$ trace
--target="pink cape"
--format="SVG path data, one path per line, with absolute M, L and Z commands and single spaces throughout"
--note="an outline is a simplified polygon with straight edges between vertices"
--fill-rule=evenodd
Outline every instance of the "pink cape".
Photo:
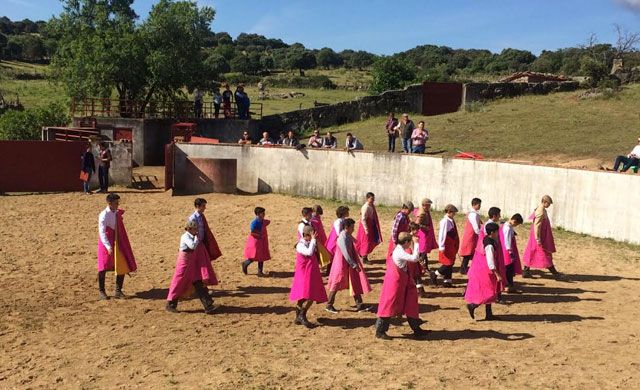
M 503 231 L 504 224 L 500 226 L 499 234 L 500 240 L 503 256 L 505 267 L 513 263 L 514 263 L 514 271 L 516 275 L 522 275 L 522 268 L 518 249 L 516 241 L 515 232 L 512 238 L 511 243 L 512 252 L 515 254 L 515 261 L 512 261 L 508 251 L 505 244 L 505 237 Z
M 478 240 L 478 236 L 473 229 L 473 227 L 467 215 L 465 219 L 465 223 L 462 241 L 459 252 L 459 256 L 473 256 Z
M 125 211 L 119 208 L 116 213 L 116 223 L 118 243 L 119 248 L 125 259 L 130 272 L 133 272 L 137 270 L 137 265 L 124 224 L 122 215 L 123 215 Z M 115 248 L 114 248 L 116 233 L 113 229 L 107 227 L 106 232 L 107 238 L 113 249 L 112 255 L 109 255 L 107 250 L 98 236 L 98 245 L 97 254 L 98 260 L 97 265 L 98 271 L 114 271 L 114 258 Z
M 176 300 L 190 292 L 194 281 L 201 280 L 201 277 L 196 262 L 195 252 L 189 252 L 179 251 L 176 263 L 175 271 L 172 279 L 167 298 L 168 301 Z
M 324 246 L 326 246 L 327 241 L 327 237 L 324 229 L 322 221 L 321 216 L 317 215 L 311 218 L 310 222 L 315 231 L 317 236 L 316 237 L 317 242 L 323 245 Z
M 496 301 L 499 288 L 497 278 L 488 267 L 487 263 L 485 250 L 480 241 L 476 248 L 471 266 L 468 272 L 468 280 L 464 298 L 467 303 L 475 304 L 479 305 L 484 304 L 490 304 Z M 497 247 L 495 253 L 501 251 Z M 483 229 L 480 230 L 482 235 Z
M 426 218 L 428 225 L 425 232 L 422 228 L 418 231 L 419 243 L 419 247 L 420 253 L 427 253 L 427 254 L 433 250 L 439 248 L 435 236 L 435 231 L 434 231 L 432 218 L 430 212 L 427 212 L 427 218 Z M 413 212 L 416 218 L 416 222 L 419 214 L 419 210 L 417 209 Z
M 270 255 L 268 239 L 267 227 L 270 223 L 270 221 L 265 219 L 262 226 L 261 233 L 261 238 L 259 239 L 256 238 L 250 233 L 247 239 L 244 250 L 244 259 L 249 259 L 255 261 L 261 262 L 266 261 L 271 259 Z
M 382 241 L 380 226 L 376 208 L 372 204 L 373 210 L 373 216 L 367 219 L 366 222 L 368 233 L 365 233 L 361 219 L 359 222 L 356 241 L 356 248 L 360 256 L 368 256 Z
M 498 284 L 498 291 L 502 291 L 506 282 L 506 267 L 505 258 L 503 252 L 503 247 L 501 243 L 500 239 L 495 240 L 495 247 L 496 251 L 495 256 L 495 265 L 502 278 L 503 282 Z M 483 241 L 486 236 L 485 229 L 485 224 L 492 221 L 488 221 L 480 226 L 480 230 L 476 247 L 475 251 L 482 250 L 484 251 Z M 498 235 L 500 238 L 500 226 L 498 226 Z M 486 264 L 486 257 L 485 262 Z
M 418 296 L 414 278 L 408 266 L 407 272 L 399 268 L 392 259 L 387 263 L 387 267 L 384 278 L 380 296 L 377 316 L 383 318 L 394 317 L 398 315 L 403 314 L 410 318 L 419 318 L 419 311 Z M 406 263 L 408 265 L 414 263 Z
M 439 252 L 439 262 L 444 265 L 452 265 L 455 263 L 456 255 L 458 251 L 459 247 L 459 237 L 455 220 L 453 223 L 453 229 L 446 233 L 445 244 L 445 248 L 443 252 Z
M 526 249 L 524 250 L 523 261 L 525 266 L 536 269 L 542 269 L 549 268 L 554 266 L 552 257 L 552 253 L 556 252 L 555 244 L 551 227 L 548 217 L 542 220 L 540 235 L 541 241 L 541 245 L 538 244 L 535 238 L 535 225 L 532 223 L 529 237 Z M 529 219 L 534 222 L 535 214 L 532 214 Z
M 212 263 L 210 259 L 209 253 L 203 243 L 198 244 L 194 251 L 194 257 L 196 262 L 196 266 L 200 273 L 201 279 L 205 285 L 218 285 L 218 281 L 217 276 L 213 268 Z
M 353 246 L 352 249 L 352 254 L 360 269 L 360 273 L 349 266 L 349 264 L 344 259 L 341 251 L 337 248 L 336 248 L 327 284 L 329 291 L 338 291 L 347 289 L 351 289 L 351 296 L 359 295 L 370 292 L 371 288 L 362 263 Z
M 301 299 L 311 300 L 317 303 L 327 302 L 327 297 L 322 278 L 316 253 L 308 257 L 296 252 L 296 262 L 294 275 L 289 298 L 290 301 L 295 302 Z
M 326 243 L 325 247 L 333 257 L 335 254 L 336 246 L 338 235 L 340 233 L 335 233 L 335 229 L 332 224 L 329 236 L 326 242 Z
M 222 256 L 222 254 L 217 242 L 210 228 L 206 218 L 203 213 L 201 215 L 204 226 L 205 232 L 205 238 L 203 243 L 208 255 L 208 259 L 212 261 Z

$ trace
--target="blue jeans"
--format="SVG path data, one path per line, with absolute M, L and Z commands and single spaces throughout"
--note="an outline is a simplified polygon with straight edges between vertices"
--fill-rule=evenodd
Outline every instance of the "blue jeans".
M 637 166 L 639 160 L 635 158 L 630 158 L 626 156 L 617 156 L 614 163 L 614 167 L 613 169 L 614 171 L 618 171 L 619 167 L 621 164 L 623 165 L 622 170 L 622 172 L 626 172 L 631 166 Z
M 84 181 L 83 184 L 83 190 L 86 194 L 87 193 L 90 191 L 90 180 L 93 172 L 90 170 L 85 172 L 89 173 L 88 174 L 88 176 L 87 181 Z
M 109 182 L 108 175 L 109 168 L 103 166 L 99 166 L 98 169 L 98 173 L 100 186 L 100 190 L 104 192 L 108 191 Z
M 412 144 L 411 138 L 403 138 L 402 141 L 403 148 L 404 152 L 409 153 L 411 153 L 411 142 Z
M 425 145 L 416 145 L 412 147 L 412 153 L 420 154 L 424 154 L 425 152 Z
M 388 151 L 391 152 L 395 152 L 396 140 L 397 137 L 395 136 L 388 136 Z

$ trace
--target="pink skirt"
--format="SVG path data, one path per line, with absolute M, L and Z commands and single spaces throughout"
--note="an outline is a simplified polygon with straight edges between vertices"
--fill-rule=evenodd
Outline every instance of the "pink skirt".
M 358 272 L 349 266 L 347 262 L 342 258 L 341 254 L 336 253 L 333 260 L 328 281 L 328 287 L 329 291 L 337 291 L 349 289 L 352 296 L 368 293 L 372 291 L 362 263 L 359 259 L 358 264 L 361 272 Z
M 194 281 L 201 280 L 201 277 L 196 263 L 195 252 L 189 252 L 179 251 L 176 263 L 175 271 L 172 279 L 167 298 L 168 301 L 173 301 L 187 294 L 191 289 Z
M 218 282 L 217 276 L 212 266 L 212 262 L 208 253 L 204 245 L 198 245 L 193 253 L 196 261 L 196 271 L 199 271 L 201 279 L 205 285 L 218 285 L 219 281 Z
M 299 258 L 296 261 L 296 265 L 289 300 L 293 302 L 297 301 L 301 299 L 310 300 L 319 303 L 327 302 L 327 295 L 324 286 L 318 262 L 314 256 L 303 260 Z
M 497 300 L 498 282 L 496 276 L 492 273 L 479 272 L 469 274 L 466 290 L 464 298 L 467 303 L 475 304 L 479 305 L 484 304 L 491 304 Z
M 535 238 L 530 238 L 524 253 L 523 260 L 524 265 L 531 268 L 538 269 L 546 269 L 554 266 L 552 257 L 551 253 L 545 251 L 542 246 L 538 245 Z

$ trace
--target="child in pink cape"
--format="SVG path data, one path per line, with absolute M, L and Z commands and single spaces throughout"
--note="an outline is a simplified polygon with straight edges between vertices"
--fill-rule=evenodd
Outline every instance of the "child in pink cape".
M 312 210 L 312 208 L 308 207 L 303 207 L 301 211 L 302 218 L 299 222 L 297 226 L 297 239 L 298 241 L 302 238 L 304 226 L 311 226 Z
M 270 255 L 267 228 L 271 221 L 265 219 L 265 209 L 261 207 L 257 207 L 253 210 L 256 216 L 250 225 L 250 233 L 247 239 L 244 250 L 244 257 L 245 259 L 242 264 L 242 272 L 246 275 L 248 271 L 248 267 L 251 263 L 256 262 L 258 263 L 258 276 L 262 277 L 267 275 L 263 271 L 263 263 L 271 259 Z
M 349 217 L 349 208 L 346 206 L 339 206 L 336 210 L 337 219 L 333 222 L 331 230 L 328 239 L 327 237 L 326 248 L 332 257 L 335 255 L 337 239 L 339 235 L 344 228 L 344 220 Z M 330 274 L 331 264 L 330 262 L 327 266 L 326 275 L 327 276 Z
M 356 249 L 358 250 L 358 254 L 362 257 L 364 264 L 371 264 L 369 261 L 368 256 L 382 241 L 379 219 L 377 213 L 374 202 L 375 202 L 375 195 L 371 192 L 366 193 L 366 201 L 361 210 L 361 217 L 359 222 L 356 243 Z
M 105 280 L 107 271 L 114 271 L 116 275 L 116 282 L 114 298 L 119 299 L 126 298 L 122 291 L 125 275 L 136 271 L 137 266 L 124 224 L 123 219 L 124 210 L 118 208 L 120 200 L 120 196 L 115 193 L 111 193 L 106 196 L 106 201 L 108 205 L 99 215 L 98 221 L 99 229 L 99 235 L 97 253 L 97 261 L 99 292 L 99 299 L 104 300 L 109 299 L 105 290 Z
M 326 247 L 327 241 L 327 236 L 325 232 L 322 220 L 323 210 L 320 205 L 315 205 L 312 207 L 313 211 L 312 216 L 310 221 L 313 228 L 316 233 L 316 239 L 318 243 Z
M 200 244 L 195 247 L 194 255 L 198 270 L 201 275 L 201 279 L 204 284 L 213 286 L 218 285 L 219 281 L 213 267 L 212 262 L 220 257 L 222 254 L 215 238 L 211 230 L 207 220 L 204 214 L 207 206 L 207 201 L 202 198 L 195 198 L 194 203 L 195 211 L 189 216 L 188 220 L 196 223 L 198 231 L 198 237 Z
M 196 255 L 196 247 L 204 244 L 198 239 L 199 231 L 198 224 L 194 221 L 188 221 L 185 227 L 185 233 L 181 236 L 178 256 L 176 263 L 176 268 L 172 279 L 167 298 L 166 310 L 173 313 L 177 313 L 178 299 L 190 292 L 193 286 L 204 308 L 206 314 L 212 314 L 215 308 L 206 288 L 202 281 L 202 277 Z
M 303 230 L 303 236 L 296 245 L 296 262 L 294 275 L 289 298 L 290 302 L 297 302 L 296 307 L 296 315 L 294 323 L 299 325 L 303 325 L 308 328 L 314 327 L 308 320 L 306 315 L 313 302 L 320 303 L 328 302 L 320 270 L 317 254 L 317 235 L 311 226 L 305 226 Z
M 481 199 L 477 198 L 473 198 L 471 202 L 472 207 L 465 219 L 465 223 L 462 240 L 459 252 L 459 256 L 462 257 L 462 261 L 460 269 L 460 273 L 464 275 L 468 272 L 469 261 L 472 259 L 478 241 L 478 237 L 482 223 L 479 212 L 478 212 L 481 206 Z
M 514 280 L 514 276 L 523 274 L 516 239 L 516 235 L 514 228 L 524 223 L 521 215 L 517 213 L 512 216 L 509 221 L 505 222 L 500 229 L 500 242 L 503 254 L 503 257 L 506 268 L 506 284 L 507 292 L 512 293 L 522 293 L 515 287 Z
M 371 292 L 371 288 L 362 264 L 356 250 L 353 235 L 355 224 L 353 219 L 349 218 L 344 221 L 344 229 L 340 234 L 337 240 L 337 244 L 328 281 L 328 287 L 329 293 L 326 311 L 333 313 L 339 312 L 334 306 L 337 291 L 349 289 L 356 303 L 356 311 L 369 311 L 371 308 L 363 303 L 361 295 Z
M 449 288 L 453 287 L 452 278 L 452 272 L 459 246 L 459 237 L 456 224 L 454 218 L 458 210 L 453 204 L 447 204 L 444 210 L 445 214 L 443 219 L 440 221 L 438 239 L 439 258 L 438 259 L 441 265 L 438 270 L 430 272 L 430 276 L 432 285 L 437 285 L 437 276 L 443 277 L 443 286 Z
M 499 238 L 495 242 L 496 251 L 495 256 L 495 266 L 501 276 L 502 281 L 498 284 L 497 303 L 505 303 L 502 299 L 502 293 L 506 279 L 506 265 L 501 244 Z M 486 236 L 486 224 L 493 223 L 499 226 L 501 217 L 501 209 L 497 207 L 489 207 L 488 214 L 489 219 L 485 224 L 481 225 L 476 250 L 482 249 L 483 241 Z M 500 234 L 498 231 L 498 238 Z
M 403 231 L 398 238 L 398 243 L 392 252 L 391 261 L 388 263 L 382 287 L 377 314 L 378 318 L 376 324 L 376 337 L 385 340 L 392 339 L 387 334 L 391 318 L 404 314 L 416 338 L 423 338 L 427 332 L 419 327 L 422 323 L 419 317 L 419 311 L 418 296 L 414 281 L 407 263 L 416 263 L 419 259 L 419 238 Z M 413 245 L 412 253 L 407 253 Z
M 546 209 L 553 203 L 552 198 L 547 195 L 542 197 L 541 203 L 536 209 L 529 219 L 533 221 L 529 238 L 523 257 L 524 264 L 523 277 L 529 279 L 531 276 L 530 268 L 541 269 L 547 268 L 557 280 L 565 280 L 564 275 L 557 271 L 553 262 L 553 255 L 556 251 L 554 239 L 551 226 Z
M 395 216 L 391 231 L 391 236 L 389 242 L 386 259 L 387 266 L 391 260 L 392 253 L 397 245 L 398 241 L 399 234 L 403 232 L 408 232 L 410 231 L 409 227 L 410 221 L 409 215 L 413 212 L 414 206 L 412 202 L 405 202 Z
M 464 297 L 467 304 L 467 308 L 472 319 L 475 319 L 475 309 L 484 303 L 486 309 L 486 320 L 490 320 L 497 319 L 493 316 L 492 309 L 492 303 L 497 301 L 498 288 L 499 284 L 502 280 L 502 277 L 496 266 L 498 249 L 496 243 L 498 239 L 498 225 L 492 222 L 488 222 L 485 226 L 486 235 L 483 239 L 482 244 L 477 247 L 474 253 L 474 257 L 468 275 L 468 282 Z

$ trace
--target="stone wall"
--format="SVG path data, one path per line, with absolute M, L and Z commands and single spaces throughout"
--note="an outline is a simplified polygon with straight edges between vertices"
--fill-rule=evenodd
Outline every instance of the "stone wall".
M 282 131 L 286 132 L 290 130 L 300 133 L 310 129 L 327 127 L 360 121 L 375 116 L 383 115 L 391 111 L 398 113 L 404 112 L 417 113 L 422 112 L 422 98 L 423 94 L 421 85 L 412 85 L 403 90 L 388 91 L 379 95 L 365 96 L 351 101 L 343 102 L 327 106 L 322 106 L 263 117 L 259 128 L 264 131 L 269 131 L 272 137 Z
M 464 85 L 463 94 L 463 104 L 467 104 L 478 101 L 485 101 L 500 98 L 508 98 L 522 95 L 535 94 L 541 95 L 556 92 L 574 91 L 579 87 L 579 83 L 575 81 L 568 81 L 566 82 L 521 83 L 468 83 Z
M 544 194 L 552 196 L 554 203 L 549 212 L 553 224 L 571 231 L 640 244 L 640 236 L 637 232 L 637 222 L 640 218 L 640 210 L 627 194 L 640 194 L 640 180 L 633 175 L 623 175 L 610 173 L 485 161 L 437 158 L 428 156 L 366 152 L 349 153 L 335 150 L 298 150 L 286 148 L 267 148 L 255 146 L 189 144 L 178 144 L 177 148 L 188 158 L 237 159 L 237 187 L 244 192 L 273 192 L 362 203 L 367 191 L 375 192 L 378 203 L 397 206 L 408 199 L 417 204 L 425 196 L 433 199 L 435 209 L 442 210 L 447 203 L 453 203 L 462 211 L 467 210 L 472 197 L 482 198 L 485 211 L 491 206 L 501 207 L 504 216 L 520 213 L 527 219 Z M 416 177 L 415 172 L 427 172 L 423 177 Z

